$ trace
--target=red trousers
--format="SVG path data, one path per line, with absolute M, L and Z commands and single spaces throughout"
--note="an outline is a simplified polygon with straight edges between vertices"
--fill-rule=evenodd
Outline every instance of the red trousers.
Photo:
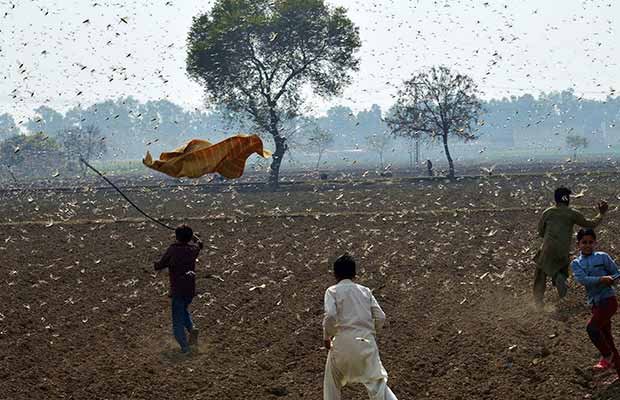
M 587 332 L 592 342 L 600 352 L 603 357 L 608 357 L 613 354 L 614 358 L 613 362 L 620 376 L 620 356 L 614 342 L 613 336 L 611 330 L 611 319 L 618 309 L 618 303 L 615 295 L 605 299 L 592 307 L 592 316 L 587 326 Z

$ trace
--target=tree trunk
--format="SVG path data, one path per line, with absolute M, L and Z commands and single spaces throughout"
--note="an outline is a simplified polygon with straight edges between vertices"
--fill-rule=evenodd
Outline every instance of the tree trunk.
M 270 168 L 269 185 L 272 190 L 277 190 L 279 183 L 279 172 L 284 155 L 287 149 L 286 141 L 286 137 L 281 136 L 279 130 L 279 123 L 280 121 L 278 113 L 276 111 L 274 103 L 269 103 L 269 109 L 270 118 L 269 125 L 269 131 L 273 138 L 276 147 L 272 157 L 272 162 Z
M 409 156 L 409 164 L 410 172 L 414 171 L 413 170 L 413 150 L 414 152 L 413 145 L 413 139 L 410 139 L 409 142 L 409 152 L 408 150 Z
M 410 171 L 413 172 L 413 154 L 410 150 L 409 155 L 410 157 L 409 161 Z
M 415 141 L 415 161 L 416 169 L 418 165 L 419 167 L 420 159 L 419 161 L 420 155 L 420 147 L 419 138 L 416 138 Z
M 282 160 L 284 156 L 286 149 L 286 139 L 278 134 L 274 135 L 272 131 L 276 148 L 272 156 L 272 162 L 270 168 L 269 184 L 272 190 L 278 189 L 279 181 L 279 172 Z
M 454 179 L 455 177 L 455 173 L 453 161 L 448 146 L 448 135 L 446 131 L 442 136 L 443 140 L 444 149 L 449 166 L 448 178 L 450 179 Z

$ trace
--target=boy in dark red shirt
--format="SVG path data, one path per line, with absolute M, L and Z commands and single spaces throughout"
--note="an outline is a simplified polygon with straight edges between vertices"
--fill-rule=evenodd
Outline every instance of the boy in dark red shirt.
M 155 262 L 155 270 L 159 271 L 168 268 L 169 272 L 173 333 L 175 338 L 179 344 L 183 353 L 188 353 L 190 345 L 197 345 L 198 331 L 194 326 L 188 308 L 195 295 L 195 263 L 198 255 L 203 246 L 202 242 L 195 237 L 191 228 L 184 224 L 177 227 L 175 231 L 176 242 L 169 246 L 159 262 Z M 186 334 L 185 330 L 189 332 L 189 341 Z

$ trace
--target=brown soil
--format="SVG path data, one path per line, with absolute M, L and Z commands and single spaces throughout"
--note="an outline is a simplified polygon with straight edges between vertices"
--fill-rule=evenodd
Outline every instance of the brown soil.
M 179 355 L 171 335 L 166 278 L 153 273 L 152 264 L 171 240 L 171 232 L 134 218 L 141 217 L 112 192 L 85 190 L 73 192 L 17 192 L 0 194 L 0 399 L 68 398 L 79 399 L 317 399 L 322 397 L 322 375 L 326 355 L 321 340 L 323 290 L 332 283 L 328 261 L 348 249 L 357 257 L 360 269 L 359 282 L 373 288 L 390 321 L 379 340 L 382 359 L 390 375 L 390 385 L 400 399 L 620 399 L 620 384 L 604 385 L 605 377 L 592 376 L 590 369 L 598 357 L 584 330 L 589 315 L 583 288 L 573 283 L 567 300 L 559 304 L 550 288 L 545 313 L 536 312 L 531 303 L 532 255 L 538 243 L 534 233 L 539 210 L 549 203 L 550 189 L 562 183 L 586 192 L 575 204 L 583 206 L 604 197 L 617 204 L 619 179 L 612 176 L 596 178 L 585 176 L 566 178 L 497 177 L 480 181 L 331 186 L 273 193 L 205 192 L 198 188 L 132 190 L 131 196 L 146 209 L 172 223 L 189 218 L 207 245 L 199 260 L 199 294 L 192 305 L 194 320 L 201 329 L 201 346 L 189 359 Z M 618 257 L 620 228 L 614 211 L 600 230 L 602 249 Z M 347 388 L 345 398 L 366 398 L 361 388 Z

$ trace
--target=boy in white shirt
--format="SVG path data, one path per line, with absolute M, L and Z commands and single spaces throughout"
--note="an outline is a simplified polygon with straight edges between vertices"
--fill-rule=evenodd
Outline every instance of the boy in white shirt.
M 352 282 L 356 274 L 355 260 L 346 253 L 334 262 L 334 275 L 338 283 L 326 289 L 324 301 L 325 315 L 323 323 L 325 346 L 329 351 L 326 364 L 324 379 L 324 400 L 341 400 L 341 388 L 350 383 L 360 383 L 364 384 L 372 400 L 398 400 L 387 385 L 387 373 L 381 362 L 375 338 L 377 332 L 384 325 L 385 315 L 369 288 Z

